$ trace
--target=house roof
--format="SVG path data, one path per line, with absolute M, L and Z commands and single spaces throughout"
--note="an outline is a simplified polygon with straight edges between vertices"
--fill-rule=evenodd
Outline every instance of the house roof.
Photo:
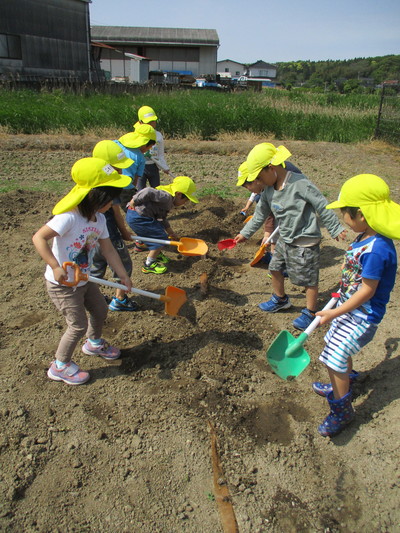
M 244 64 L 237 61 L 236 61 L 229 59 L 225 59 L 223 60 L 219 60 L 218 59 L 217 64 L 219 63 L 226 62 L 234 63 L 241 66 L 244 66 Z
M 91 26 L 91 36 L 94 41 L 109 42 L 115 44 L 176 44 L 185 44 L 209 46 L 219 46 L 219 38 L 216 30 L 212 29 L 163 28 L 136 27 L 114 26 Z
M 261 60 L 256 61 L 256 62 L 249 65 L 248 64 L 249 68 L 254 67 L 258 68 L 271 69 L 271 68 L 276 69 L 276 65 L 270 64 L 265 62 Z

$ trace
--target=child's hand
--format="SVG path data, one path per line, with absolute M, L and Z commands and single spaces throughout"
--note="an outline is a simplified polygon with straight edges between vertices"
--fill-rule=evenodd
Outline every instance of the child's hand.
M 127 287 L 129 291 L 132 289 L 132 282 L 129 276 L 127 275 L 125 276 L 123 276 L 119 279 L 121 279 L 121 283 Z
M 317 312 L 316 315 L 321 317 L 320 325 L 322 325 L 331 321 L 335 318 L 335 311 L 331 309 L 327 309 L 329 310 L 322 310 Z
M 126 241 L 134 241 L 136 238 L 136 236 L 132 235 L 131 232 L 125 229 L 124 231 L 121 231 L 121 235 L 123 240 Z
M 347 230 L 343 230 L 335 239 L 337 241 L 339 241 L 339 237 L 341 240 L 345 240 L 347 234 Z
M 53 272 L 54 278 L 60 284 L 65 281 L 68 280 L 68 275 L 66 271 L 60 266 L 58 265 L 57 267 L 53 268 Z
M 244 236 L 239 233 L 239 234 L 234 237 L 234 241 L 237 243 L 239 243 L 243 242 L 247 240 Z

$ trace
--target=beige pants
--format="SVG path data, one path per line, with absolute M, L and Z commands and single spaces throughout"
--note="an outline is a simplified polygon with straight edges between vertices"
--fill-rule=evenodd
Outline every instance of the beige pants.
M 86 334 L 87 338 L 96 339 L 101 338 L 102 328 L 108 312 L 108 307 L 104 297 L 96 284 L 89 282 L 80 287 L 68 287 L 59 285 L 46 281 L 46 287 L 49 295 L 55 306 L 63 315 L 67 323 L 67 329 L 63 335 L 58 346 L 55 356 L 57 360 L 67 363 L 71 360 L 74 351 L 79 341 Z M 89 321 L 87 316 L 86 311 L 89 313 Z

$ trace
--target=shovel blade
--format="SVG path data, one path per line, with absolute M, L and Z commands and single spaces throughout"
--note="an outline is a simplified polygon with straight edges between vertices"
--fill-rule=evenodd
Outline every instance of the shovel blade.
M 253 259 L 250 264 L 250 266 L 253 266 L 257 264 L 265 254 L 266 249 L 267 245 L 266 244 L 262 244 L 256 253 Z
M 289 332 L 286 330 L 282 330 L 277 336 L 267 351 L 267 360 L 274 372 L 280 377 L 285 380 L 297 377 L 307 367 L 310 362 L 310 358 L 309 355 L 297 337 L 297 339 Z
M 234 248 L 236 245 L 236 241 L 233 239 L 224 239 L 226 240 L 222 240 L 217 243 L 217 246 L 219 250 L 230 249 Z
M 174 316 L 178 315 L 180 309 L 184 304 L 187 300 L 186 292 L 182 289 L 172 286 L 167 286 L 164 299 L 165 303 L 165 312 L 169 315 Z
M 179 242 L 178 248 L 178 252 L 186 256 L 202 256 L 207 254 L 208 250 L 208 245 L 203 241 L 199 239 L 184 237 L 182 237 Z

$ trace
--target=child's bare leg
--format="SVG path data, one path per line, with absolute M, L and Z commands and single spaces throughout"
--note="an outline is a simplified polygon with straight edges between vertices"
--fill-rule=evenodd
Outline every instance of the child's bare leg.
M 309 310 L 314 312 L 317 310 L 318 290 L 318 286 L 315 286 L 311 287 L 306 287 L 306 306 Z
M 269 271 L 271 272 L 272 280 L 272 286 L 273 290 L 276 295 L 277 296 L 281 298 L 285 296 L 284 282 L 284 278 L 283 274 L 279 271 Z
M 160 248 L 154 249 L 149 251 L 148 258 L 149 259 L 153 260 L 152 261 L 156 260 L 161 251 L 162 247 L 158 247 Z
M 334 397 L 337 401 L 348 393 L 350 388 L 349 371 L 345 373 L 340 373 L 335 371 L 328 367 L 328 371 L 333 390 Z
M 116 289 L 116 295 L 115 293 L 116 298 L 120 300 L 124 300 L 126 293 L 127 292 L 122 289 Z

